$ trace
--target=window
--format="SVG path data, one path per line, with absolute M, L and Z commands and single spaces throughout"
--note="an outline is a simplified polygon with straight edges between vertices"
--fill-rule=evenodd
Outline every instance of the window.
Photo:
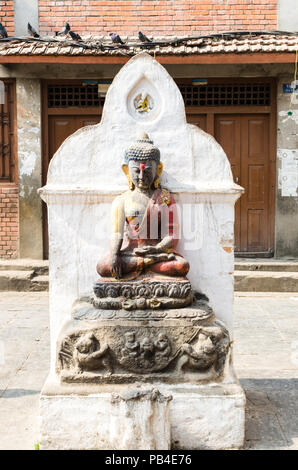
M 57 85 L 48 85 L 48 108 L 60 107 L 98 107 L 103 104 L 103 99 L 98 96 L 98 87 L 94 86 L 73 85 L 72 84 L 68 85 L 59 84 Z
M 0 104 L 0 183 L 7 182 L 13 182 L 15 177 L 15 145 L 14 147 L 15 136 L 15 81 L 3 80 L 4 86 L 4 103 Z
M 186 85 L 179 86 L 182 95 L 186 106 L 266 106 L 270 106 L 270 83 L 238 83 L 222 84 L 197 85 Z

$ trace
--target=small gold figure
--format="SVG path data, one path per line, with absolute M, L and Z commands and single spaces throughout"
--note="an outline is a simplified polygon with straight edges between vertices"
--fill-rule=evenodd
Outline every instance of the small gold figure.
M 139 113 L 148 112 L 149 108 L 150 109 L 149 105 L 148 96 L 147 94 L 145 98 L 138 101 L 137 106 L 137 110 Z

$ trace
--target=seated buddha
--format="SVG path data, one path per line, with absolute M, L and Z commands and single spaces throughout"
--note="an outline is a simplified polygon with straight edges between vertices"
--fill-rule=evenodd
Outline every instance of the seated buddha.
M 114 199 L 112 206 L 112 217 L 110 253 L 97 264 L 97 271 L 103 278 L 127 279 L 134 279 L 143 273 L 150 273 L 150 276 L 163 275 L 170 277 L 185 277 L 189 270 L 189 263 L 175 250 L 179 239 L 179 223 L 176 204 L 173 196 L 167 189 L 160 187 L 159 181 L 163 168 L 160 158 L 160 151 L 149 138 L 147 134 L 143 134 L 136 143 L 130 146 L 125 152 L 122 168 L 128 180 L 129 190 Z

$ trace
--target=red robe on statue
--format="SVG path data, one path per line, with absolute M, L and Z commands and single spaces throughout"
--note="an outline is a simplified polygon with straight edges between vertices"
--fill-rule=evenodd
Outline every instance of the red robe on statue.
M 126 217 L 125 227 L 124 232 L 123 247 L 120 252 L 123 274 L 133 273 L 133 278 L 145 271 L 148 271 L 169 276 L 182 277 L 186 275 L 189 269 L 189 264 L 182 256 L 177 253 L 176 248 L 180 236 L 179 229 L 179 222 L 176 203 L 173 197 L 168 190 L 159 188 L 153 194 L 149 202 L 143 218 L 140 224 L 138 216 Z M 146 246 L 155 246 L 162 241 L 166 237 L 171 237 L 171 245 L 164 249 L 164 253 L 168 254 L 172 253 L 171 259 L 155 263 L 145 267 L 143 257 L 134 254 L 134 249 Z M 111 261 L 109 255 L 103 261 L 99 263 L 97 269 L 99 274 L 104 277 L 111 277 Z

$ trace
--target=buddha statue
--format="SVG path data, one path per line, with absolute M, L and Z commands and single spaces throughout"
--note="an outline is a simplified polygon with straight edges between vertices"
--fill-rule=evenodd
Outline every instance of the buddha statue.
M 112 206 L 112 217 L 110 253 L 97 264 L 97 271 L 102 278 L 113 278 L 119 280 L 134 280 L 142 274 L 152 277 L 156 276 L 177 277 L 184 278 L 189 270 L 189 263 L 175 250 L 179 239 L 179 224 L 176 204 L 173 196 L 167 189 L 160 187 L 159 181 L 163 168 L 160 158 L 160 151 L 144 132 L 135 144 L 131 145 L 125 152 L 122 168 L 128 180 L 129 190 L 114 199 Z

